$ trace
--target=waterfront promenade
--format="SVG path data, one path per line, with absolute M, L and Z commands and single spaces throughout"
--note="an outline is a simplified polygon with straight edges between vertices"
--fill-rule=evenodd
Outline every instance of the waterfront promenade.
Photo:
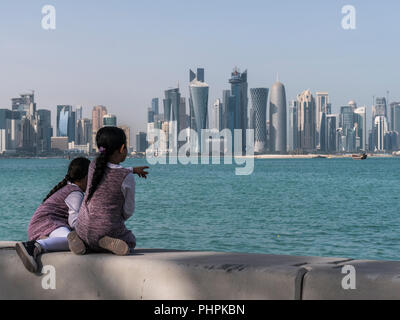
M 41 258 L 44 274 L 35 275 L 28 272 L 21 263 L 15 251 L 13 242 L 0 242 L 0 299 L 118 299 L 151 300 L 155 299 L 170 300 L 243 300 L 280 300 L 351 299 L 400 299 L 400 262 L 396 261 L 355 260 L 342 257 L 317 257 L 196 251 L 184 251 L 153 249 L 137 249 L 134 255 L 122 257 L 109 254 L 91 254 L 84 256 L 76 256 L 69 252 L 45 254 Z M 354 287 L 351 286 L 350 273 L 342 272 L 348 270 L 349 266 L 354 269 Z

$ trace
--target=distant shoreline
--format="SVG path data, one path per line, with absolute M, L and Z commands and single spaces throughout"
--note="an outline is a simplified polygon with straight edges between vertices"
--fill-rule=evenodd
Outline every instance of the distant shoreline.
M 233 156 L 234 158 L 251 159 L 251 158 L 256 159 L 333 159 L 352 158 L 352 154 L 345 154 L 341 155 L 333 154 L 328 155 L 326 154 L 307 154 L 301 155 L 279 154 L 258 154 L 260 155 L 245 156 L 247 155 L 239 156 Z M 68 157 L 62 156 L 48 156 L 50 157 L 42 156 L 37 157 L 33 156 L 4 156 L 0 155 L 0 159 L 40 159 L 69 159 Z M 382 154 L 368 154 L 368 158 L 400 158 L 400 155 Z M 140 157 L 130 156 L 126 159 L 141 159 L 145 161 L 146 157 Z M 91 156 L 84 155 L 87 157 L 95 157 L 95 155 L 89 155 Z M 71 159 L 75 158 L 72 155 L 70 158 Z M 221 155 L 221 159 L 225 156 Z M 211 158 L 215 156 L 210 156 Z

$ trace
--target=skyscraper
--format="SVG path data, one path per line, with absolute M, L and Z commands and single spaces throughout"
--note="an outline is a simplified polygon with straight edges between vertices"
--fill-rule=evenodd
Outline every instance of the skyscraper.
M 238 68 L 234 68 L 233 72 L 231 74 L 231 78 L 228 80 L 231 85 L 231 93 L 235 100 L 234 119 L 234 129 L 242 129 L 242 153 L 246 153 L 246 131 L 248 123 L 248 91 L 247 74 L 247 70 L 242 73 L 239 72 Z
M 391 113 L 390 122 L 390 127 L 391 131 L 395 131 L 399 133 L 400 135 L 400 102 L 394 102 L 390 104 L 390 115 Z
M 315 133 L 316 141 L 316 148 L 321 150 L 322 151 L 326 151 L 324 150 L 326 134 L 325 130 L 321 130 L 322 125 L 325 129 L 326 127 L 323 119 L 326 119 L 326 115 L 328 114 L 328 101 L 329 97 L 327 92 L 317 92 L 316 95 L 316 135 Z M 322 148 L 321 146 L 322 143 Z
M 205 82 L 201 82 L 194 78 L 190 84 L 190 89 L 193 106 L 194 117 L 195 119 L 196 129 L 198 136 L 198 143 L 197 147 L 199 152 L 201 152 L 201 130 L 207 128 L 208 101 L 209 90 L 209 86 Z
M 381 115 L 382 116 L 376 116 L 374 121 L 374 125 L 375 137 L 374 135 L 375 141 L 375 150 L 381 152 L 385 151 L 385 135 L 388 131 L 388 126 L 387 119 L 386 117 Z
M 359 150 L 366 151 L 366 107 L 364 106 L 365 107 L 360 107 L 354 110 L 354 115 L 356 143 L 356 150 Z
M 326 130 L 327 134 L 326 139 L 326 152 L 329 153 L 333 153 L 337 152 L 337 123 L 338 115 L 336 114 L 328 114 L 326 117 Z
M 306 152 L 311 152 L 315 151 L 315 131 L 316 125 L 315 116 L 316 112 L 315 100 L 310 90 L 307 90 L 298 95 L 297 100 L 298 107 L 297 108 L 297 134 L 298 142 L 297 144 L 299 149 Z
M 142 132 L 138 132 L 136 135 L 136 152 L 146 152 L 147 146 L 146 133 Z
M 51 119 L 51 111 L 49 110 L 42 109 L 37 111 L 38 121 L 37 133 L 38 137 L 37 136 L 38 144 L 38 152 L 49 152 L 51 148 L 51 138 L 52 134 Z
M 289 103 L 289 108 L 288 139 L 288 151 L 294 151 L 298 149 L 297 142 L 297 101 L 292 99 Z
M 131 143 L 131 132 L 130 127 L 125 125 L 122 125 L 118 127 L 123 130 L 125 133 L 127 139 L 127 143 L 125 144 L 127 144 L 128 152 L 130 152 L 132 146 Z
M 267 106 L 268 92 L 268 88 L 250 88 L 250 94 L 252 102 L 252 106 L 254 114 L 254 123 L 255 141 L 254 152 L 261 153 L 265 152 L 267 148 L 266 133 L 266 118 Z
M 153 98 L 152 101 L 152 110 L 154 114 L 154 115 L 158 115 L 159 113 L 159 99 L 157 98 Z
M 271 89 L 270 98 L 270 118 L 269 116 L 270 124 L 270 151 L 274 153 L 287 153 L 287 118 L 286 101 L 286 97 L 285 88 L 283 84 L 278 81 L 273 84 Z
M 76 141 L 75 140 L 76 115 L 75 113 L 72 106 L 70 105 L 57 105 L 57 118 L 56 135 L 59 137 L 68 137 L 68 142 Z
M 20 94 L 20 97 L 11 99 L 12 107 L 12 111 L 16 111 L 20 113 L 22 117 L 23 116 L 25 115 L 29 112 L 30 106 L 30 105 L 35 103 L 34 100 L 34 92 L 33 92 L 29 94 Z
M 384 97 L 377 97 L 376 99 L 375 108 L 375 112 L 373 116 L 383 116 L 387 117 L 387 105 L 386 98 Z
M 77 121 L 77 126 L 76 141 L 75 141 L 77 145 L 87 145 L 89 142 L 89 150 L 92 150 L 92 122 L 90 119 L 84 118 Z
M 347 152 L 354 152 L 356 148 L 356 139 L 354 129 L 354 105 L 348 105 L 340 107 L 340 126 L 342 129 L 342 150 L 340 151 Z
M 178 111 L 179 123 L 178 134 L 180 132 L 188 127 L 186 116 L 186 99 L 185 97 L 181 97 L 180 99 L 179 112 Z
M 83 107 L 79 105 L 75 107 L 77 108 L 75 110 L 76 116 L 76 121 L 81 120 L 83 117 Z
M 98 105 L 100 106 L 97 106 L 93 107 L 92 114 L 92 147 L 96 149 L 97 149 L 96 142 L 96 135 L 98 130 L 103 127 L 103 118 L 107 113 L 107 108 L 104 106 Z
M 222 103 L 220 99 L 217 99 L 213 105 L 212 114 L 212 128 L 217 130 L 220 131 L 222 130 Z
M 103 116 L 103 126 L 117 126 L 117 119 L 115 115 L 111 114 L 107 114 Z

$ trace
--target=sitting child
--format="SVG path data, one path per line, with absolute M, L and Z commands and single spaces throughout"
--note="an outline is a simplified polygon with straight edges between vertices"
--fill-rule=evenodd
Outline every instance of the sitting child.
M 148 173 L 143 170 L 149 167 L 124 168 L 119 164 L 126 159 L 127 153 L 126 136 L 123 130 L 117 127 L 102 127 L 97 133 L 96 140 L 100 155 L 90 164 L 88 178 L 88 188 L 77 220 L 75 232 L 69 234 L 68 238 L 71 251 L 77 254 L 83 254 L 87 251 L 82 249 L 86 247 L 92 251 L 99 252 L 109 251 L 117 255 L 126 255 L 136 247 L 136 239 L 132 232 L 126 228 L 125 221 L 131 217 L 134 211 L 135 184 L 134 173 L 145 178 Z
M 87 185 L 87 178 L 90 161 L 86 158 L 77 158 L 70 162 L 67 174 L 63 180 L 53 188 L 35 212 L 30 222 L 28 229 L 28 242 L 20 242 L 16 244 L 16 251 L 25 266 L 30 272 L 38 272 L 37 257 L 42 253 L 60 251 L 69 251 L 69 247 L 67 237 L 71 230 L 74 229 L 75 225 Z

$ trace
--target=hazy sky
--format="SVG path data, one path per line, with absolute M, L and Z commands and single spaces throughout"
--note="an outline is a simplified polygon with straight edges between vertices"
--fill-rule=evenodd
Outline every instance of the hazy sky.
M 228 79 L 234 66 L 248 70 L 249 87 L 271 87 L 278 71 L 280 80 L 285 84 L 288 101 L 307 88 L 313 91 L 329 91 L 334 112 L 353 98 L 359 105 L 367 104 L 369 114 L 373 95 L 384 96 L 389 89 L 391 100 L 400 100 L 399 67 L 400 1 L 337 0 L 281 0 L 277 1 L 173 0 L 121 0 L 115 1 L 83 0 L 42 1 L 36 0 L 0 0 L 0 108 L 10 108 L 10 99 L 34 88 L 39 108 L 49 108 L 55 117 L 56 104 L 84 105 L 84 115 L 89 116 L 93 106 L 99 104 L 107 106 L 109 112 L 117 115 L 118 123 L 131 125 L 135 132 L 146 129 L 146 111 L 153 97 L 163 97 L 163 91 L 179 83 L 184 96 L 188 96 L 188 68 L 205 67 L 205 80 L 210 86 L 209 105 L 222 95 L 222 90 L 229 88 Z M 46 3 L 56 7 L 56 31 L 46 31 L 41 28 L 42 8 Z M 342 7 L 348 4 L 354 5 L 357 11 L 356 30 L 345 30 L 341 28 Z

